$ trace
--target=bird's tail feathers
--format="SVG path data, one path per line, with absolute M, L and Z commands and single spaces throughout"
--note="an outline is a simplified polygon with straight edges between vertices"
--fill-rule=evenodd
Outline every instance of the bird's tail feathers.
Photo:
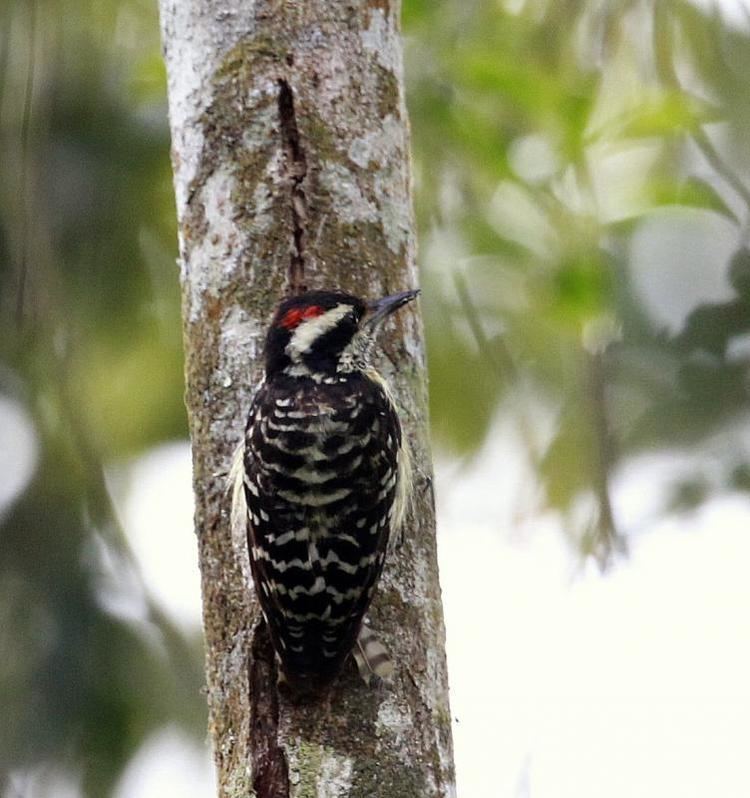
M 393 663 L 387 651 L 370 628 L 363 624 L 352 652 L 360 674 L 364 682 L 369 685 L 375 680 L 389 680 L 393 674 Z

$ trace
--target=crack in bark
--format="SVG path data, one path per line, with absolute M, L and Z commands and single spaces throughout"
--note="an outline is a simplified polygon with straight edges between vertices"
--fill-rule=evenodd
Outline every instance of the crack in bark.
M 250 754 L 253 792 L 257 798 L 290 798 L 290 789 L 288 764 L 284 749 L 278 743 L 279 706 L 274 654 L 265 624 L 261 622 L 254 630 L 249 667 L 250 711 Z
M 302 146 L 296 116 L 293 91 L 288 81 L 280 78 L 279 85 L 278 106 L 280 122 L 280 128 L 285 155 L 286 175 L 290 184 L 292 229 L 293 237 L 288 275 L 289 294 L 298 294 L 306 290 L 305 277 L 305 262 L 304 239 L 307 221 L 307 202 L 303 186 L 307 173 L 307 161 L 305 152 Z

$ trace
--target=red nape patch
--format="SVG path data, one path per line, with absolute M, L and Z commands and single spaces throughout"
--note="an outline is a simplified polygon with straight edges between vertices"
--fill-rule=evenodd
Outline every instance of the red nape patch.
M 286 312 L 280 321 L 278 325 L 290 330 L 295 328 L 304 320 L 322 315 L 326 311 L 323 307 L 315 305 L 301 308 L 293 308 Z

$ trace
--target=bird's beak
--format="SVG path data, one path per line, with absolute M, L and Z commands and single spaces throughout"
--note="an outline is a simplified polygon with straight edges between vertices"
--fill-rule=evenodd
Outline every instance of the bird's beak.
M 394 294 L 376 300 L 372 300 L 367 303 L 369 314 L 365 321 L 365 325 L 375 332 L 385 319 L 400 308 L 416 298 L 420 292 L 419 288 Z

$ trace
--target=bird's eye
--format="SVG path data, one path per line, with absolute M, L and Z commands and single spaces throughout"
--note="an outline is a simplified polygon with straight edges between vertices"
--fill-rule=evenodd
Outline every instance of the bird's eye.
M 325 311 L 323 307 L 315 305 L 304 307 L 298 307 L 288 310 L 284 315 L 279 322 L 279 326 L 289 330 L 296 328 L 302 321 L 322 315 Z

